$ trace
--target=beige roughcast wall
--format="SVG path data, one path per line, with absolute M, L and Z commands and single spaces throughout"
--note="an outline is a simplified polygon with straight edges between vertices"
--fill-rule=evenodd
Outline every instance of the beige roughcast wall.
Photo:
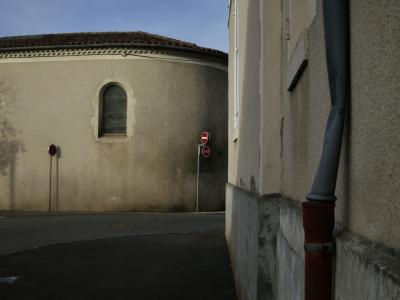
M 229 10 L 229 105 L 228 170 L 229 178 L 226 190 L 226 234 L 239 299 L 304 299 L 304 240 L 302 203 L 312 184 L 321 155 L 324 133 L 330 108 L 330 100 L 325 51 L 322 6 L 322 0 L 280 0 L 238 1 L 238 13 L 234 12 L 235 0 L 231 0 Z M 335 275 L 334 299 L 400 299 L 399 263 L 400 239 L 400 180 L 400 61 L 398 53 L 400 46 L 400 1 L 351 0 L 350 4 L 350 39 L 351 95 L 346 120 L 336 192 L 335 261 Z M 238 16 L 238 69 L 239 120 L 237 129 L 233 121 L 235 102 L 235 32 Z
M 400 26 L 400 3 L 396 1 L 372 1 L 356 0 L 350 2 L 351 66 L 351 99 L 343 142 L 341 161 L 338 177 L 336 220 L 351 231 L 371 240 L 382 243 L 390 247 L 400 248 L 400 203 L 398 199 L 400 192 L 399 178 L 400 172 L 400 108 L 400 61 L 396 53 L 400 45 L 400 36 L 397 31 Z M 312 182 L 320 157 L 323 135 L 329 109 L 329 96 L 325 56 L 321 1 L 317 1 L 317 14 L 310 26 L 309 35 L 309 62 L 296 87 L 283 98 L 283 166 L 282 195 L 302 202 Z
M 235 129 L 233 123 L 233 54 L 229 58 L 229 95 L 230 99 L 229 122 L 229 183 L 259 195 L 278 192 L 285 198 L 302 202 L 310 188 L 319 162 L 324 132 L 330 105 L 325 55 L 322 16 L 322 1 L 302 1 L 308 12 L 302 16 L 304 20 L 291 20 L 298 23 L 295 32 L 287 27 L 292 25 L 287 20 L 293 12 L 289 12 L 293 0 L 279 1 L 238 1 L 239 33 L 238 43 L 239 79 L 239 127 Z M 400 61 L 395 54 L 400 45 L 400 39 L 397 32 L 400 27 L 400 3 L 396 1 L 350 1 L 351 67 L 351 99 L 343 142 L 341 162 L 336 193 L 338 198 L 336 213 L 337 222 L 353 232 L 391 247 L 400 248 L 400 203 L 397 199 L 400 192 L 398 181 L 400 169 L 400 136 L 397 131 L 400 126 L 400 110 L 398 106 L 400 94 Z M 292 90 L 287 91 L 287 83 L 300 52 L 301 37 L 304 42 L 308 63 Z M 229 48 L 234 50 L 234 0 L 230 4 L 229 33 Z M 281 21 L 282 31 L 276 21 L 279 17 Z M 305 27 L 299 34 L 302 23 Z
M 98 56 L 85 56 L 49 58 L 13 58 L 0 60 L 0 116 L 2 124 L 0 171 L 0 210 L 47 210 L 49 201 L 50 160 L 47 150 L 48 145 L 54 144 L 59 147 L 59 154 L 52 160 L 52 210 L 67 211 L 191 211 L 195 209 L 197 146 L 200 131 L 207 128 L 212 134 L 212 158 L 201 162 L 199 206 L 201 210 L 219 210 L 224 208 L 225 193 L 224 186 L 227 179 L 227 77 L 226 64 L 222 62 L 157 55 L 144 57 L 110 55 Z M 128 95 L 127 137 L 98 137 L 98 115 L 99 95 L 102 87 L 109 82 L 116 82 L 124 88 Z

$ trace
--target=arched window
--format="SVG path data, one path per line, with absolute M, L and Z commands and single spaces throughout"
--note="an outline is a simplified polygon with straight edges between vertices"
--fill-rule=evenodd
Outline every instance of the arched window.
M 109 84 L 104 90 L 101 97 L 100 106 L 100 112 L 99 116 L 100 120 L 100 135 L 122 135 L 120 134 L 126 135 L 127 121 L 127 95 L 125 91 L 119 86 L 115 84 Z

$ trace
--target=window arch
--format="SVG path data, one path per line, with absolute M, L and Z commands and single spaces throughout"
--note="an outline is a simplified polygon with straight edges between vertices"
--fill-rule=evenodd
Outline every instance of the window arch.
M 100 109 L 99 117 L 100 129 L 99 135 L 126 135 L 127 131 L 127 94 L 123 88 L 116 84 L 110 84 L 106 86 L 101 94 Z

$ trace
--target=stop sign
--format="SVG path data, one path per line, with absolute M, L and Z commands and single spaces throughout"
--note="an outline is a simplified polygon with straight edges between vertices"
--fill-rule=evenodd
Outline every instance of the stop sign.
M 205 159 L 206 158 L 210 157 L 211 153 L 211 148 L 208 146 L 206 145 L 202 147 L 202 155 Z
M 206 131 L 202 131 L 201 134 L 201 144 L 206 145 L 210 138 L 210 133 Z

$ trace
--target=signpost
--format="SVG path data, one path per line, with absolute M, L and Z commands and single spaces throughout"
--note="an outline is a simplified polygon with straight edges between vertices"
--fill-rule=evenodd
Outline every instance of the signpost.
M 57 147 L 53 144 L 51 144 L 48 148 L 48 153 L 50 156 L 50 169 L 49 186 L 49 205 L 48 209 L 50 213 L 51 210 L 51 198 L 52 180 L 52 157 L 57 154 Z
M 209 158 L 211 154 L 211 149 L 207 144 L 210 140 L 211 136 L 209 132 L 204 130 L 203 130 L 200 135 L 200 144 L 197 145 L 197 180 L 196 201 L 196 212 L 200 211 L 199 210 L 199 181 L 200 155 L 202 155 L 204 159 L 205 158 Z

